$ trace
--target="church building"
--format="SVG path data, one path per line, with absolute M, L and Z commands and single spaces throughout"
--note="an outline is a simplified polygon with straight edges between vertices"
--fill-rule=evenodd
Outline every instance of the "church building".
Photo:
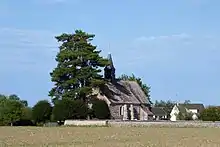
M 141 88 L 136 81 L 127 81 L 116 79 L 115 74 L 115 69 L 111 55 L 110 53 L 108 56 L 109 63 L 104 69 L 104 76 L 109 82 L 103 87 L 99 89 L 95 89 L 93 90 L 93 94 L 97 95 L 97 98 L 105 101 L 107 104 L 110 110 L 112 119 L 125 120 L 147 120 L 152 119 L 153 115 L 153 113 L 149 110 L 150 108 L 150 103 Z

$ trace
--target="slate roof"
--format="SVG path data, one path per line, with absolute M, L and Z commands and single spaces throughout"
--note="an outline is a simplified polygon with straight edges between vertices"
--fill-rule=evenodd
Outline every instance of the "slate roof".
M 181 112 L 185 112 L 187 110 L 184 108 L 191 109 L 197 109 L 199 114 L 200 113 L 205 109 L 205 108 L 203 104 L 178 104 L 178 106 L 177 106 Z
M 150 111 L 148 107 L 144 106 L 141 106 L 144 111 L 147 112 L 148 115 L 153 116 L 154 114 Z
M 110 82 L 105 85 L 105 86 L 101 88 L 101 91 L 104 93 L 111 103 L 116 103 L 114 104 L 120 103 L 137 104 L 150 104 L 141 88 L 138 84 L 138 83 L 134 81 L 129 81 L 119 80 L 113 83 Z
M 184 113 L 188 112 L 186 110 L 186 107 L 182 104 L 178 104 L 177 106 L 180 112 Z
M 162 109 L 164 108 L 158 107 L 152 107 L 151 109 L 152 113 L 156 116 L 165 116 L 168 114 Z

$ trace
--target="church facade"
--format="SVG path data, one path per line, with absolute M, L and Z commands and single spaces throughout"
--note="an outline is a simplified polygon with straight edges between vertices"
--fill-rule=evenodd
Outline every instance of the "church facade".
M 93 89 L 93 94 L 97 95 L 97 98 L 100 99 L 104 100 L 108 105 L 111 113 L 111 117 L 112 119 L 125 120 L 147 120 L 152 119 L 153 115 L 153 114 L 150 110 L 150 103 L 142 90 L 138 83 L 134 81 L 129 81 L 119 80 L 115 78 L 115 69 L 111 55 L 110 53 L 108 56 L 109 63 L 104 69 L 104 76 L 109 82 L 102 87 L 98 89 Z

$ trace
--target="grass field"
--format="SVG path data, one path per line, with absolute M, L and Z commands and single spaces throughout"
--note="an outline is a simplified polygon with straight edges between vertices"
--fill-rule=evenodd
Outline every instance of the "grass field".
M 33 147 L 47 146 L 56 147 L 54 146 L 89 147 L 215 147 L 220 146 L 220 129 L 206 128 L 155 128 L 133 127 L 123 127 L 119 128 L 115 127 L 53 127 L 49 128 L 45 127 L 0 127 L 0 146 L 35 146 Z

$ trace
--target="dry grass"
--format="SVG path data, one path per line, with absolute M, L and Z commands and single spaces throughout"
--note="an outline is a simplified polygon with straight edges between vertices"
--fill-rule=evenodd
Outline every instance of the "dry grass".
M 44 146 L 49 146 L 53 147 L 58 146 L 85 147 L 148 147 L 215 147 L 220 146 L 220 141 L 219 137 L 220 133 L 220 129 L 206 128 L 155 128 L 133 127 L 123 127 L 119 128 L 113 127 L 58 127 L 51 128 L 29 127 L 0 127 L 0 147 L 5 146 L 33 146 L 37 147 Z

